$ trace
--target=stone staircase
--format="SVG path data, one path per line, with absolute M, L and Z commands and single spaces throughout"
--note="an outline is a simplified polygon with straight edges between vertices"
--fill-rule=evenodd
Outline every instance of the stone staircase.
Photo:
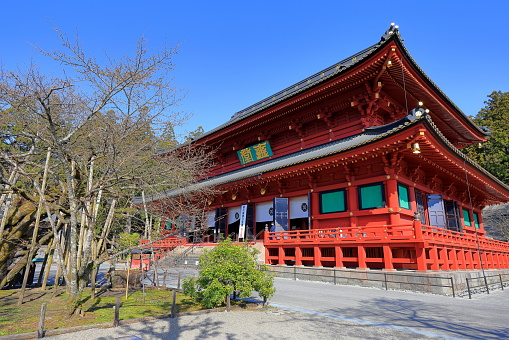
M 158 261 L 158 265 L 162 268 L 173 268 L 196 269 L 199 267 L 199 258 L 203 253 L 203 248 L 205 247 L 195 245 L 189 246 L 184 246 L 180 245 L 174 249 L 164 257 Z

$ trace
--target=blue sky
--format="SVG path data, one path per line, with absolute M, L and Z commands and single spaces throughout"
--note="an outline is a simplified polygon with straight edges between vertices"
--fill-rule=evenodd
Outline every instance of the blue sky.
M 477 114 L 488 94 L 495 90 L 509 91 L 509 27 L 507 20 L 509 1 L 359 1 L 265 1 L 198 1 L 194 0 L 140 1 L 90 0 L 82 2 L 70 1 L 52 1 L 4 0 L 1 5 L 2 13 L 0 21 L 0 62 L 7 70 L 25 66 L 34 58 L 49 73 L 48 60 L 38 58 L 31 42 L 49 50 L 58 47 L 58 40 L 51 28 L 55 25 L 68 34 L 78 33 L 81 41 L 90 55 L 98 55 L 106 51 L 114 56 L 132 52 L 139 37 L 143 35 L 148 39 L 149 47 L 158 49 L 166 42 L 170 44 L 181 43 L 174 73 L 176 85 L 189 93 L 179 109 L 193 114 L 185 129 L 193 130 L 200 125 L 209 130 L 225 122 L 236 112 L 377 42 L 392 21 L 398 24 L 406 45 L 415 60 L 434 82 L 468 115 Z

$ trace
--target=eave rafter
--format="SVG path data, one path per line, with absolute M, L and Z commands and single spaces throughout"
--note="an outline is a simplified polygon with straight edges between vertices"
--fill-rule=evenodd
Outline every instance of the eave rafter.
M 426 83 L 428 82 L 417 73 L 404 55 L 402 51 L 398 49 L 397 53 L 394 53 L 391 66 L 386 74 L 405 94 L 410 105 L 416 102 L 422 101 L 431 111 L 434 121 L 439 124 L 442 131 L 447 134 L 450 139 L 453 135 L 460 138 L 454 141 L 455 147 L 462 147 L 476 142 L 485 141 L 486 139 L 480 132 L 473 129 L 472 125 L 466 121 L 469 119 L 458 113 L 456 108 L 450 105 L 431 87 Z M 468 138 L 465 133 L 468 133 Z

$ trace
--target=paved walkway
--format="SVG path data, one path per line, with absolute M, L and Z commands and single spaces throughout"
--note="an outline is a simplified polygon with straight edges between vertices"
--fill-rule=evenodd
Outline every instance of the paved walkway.
M 374 323 L 390 329 L 404 329 L 408 332 L 414 332 L 449 339 L 461 338 L 474 339 L 509 339 L 509 290 L 496 290 L 489 294 L 482 294 L 474 295 L 473 299 L 463 298 L 457 298 L 428 294 L 346 286 L 335 286 L 330 284 L 315 282 L 283 280 L 275 278 L 277 292 L 271 300 L 271 304 L 286 308 L 309 312 L 324 316 L 337 317 L 362 324 L 370 325 Z
M 141 323 L 106 329 L 97 329 L 52 337 L 48 339 L 145 339 L 304 339 L 453 339 L 509 339 L 509 291 L 496 291 L 489 295 L 478 295 L 472 300 L 416 293 L 345 286 L 335 286 L 330 284 L 282 279 L 275 278 L 277 291 L 270 303 L 275 307 L 265 310 L 226 313 L 222 312 L 188 316 Z

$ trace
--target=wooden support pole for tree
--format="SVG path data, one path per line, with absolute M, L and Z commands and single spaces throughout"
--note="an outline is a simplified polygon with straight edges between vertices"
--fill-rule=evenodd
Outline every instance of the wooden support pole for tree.
M 0 222 L 0 247 L 2 246 L 3 242 L 3 235 L 7 219 L 8 212 L 12 203 L 14 196 L 12 192 L 10 192 L 7 194 L 0 195 L 0 207 L 1 207 L 4 206 L 4 211 Z M 15 169 L 11 174 L 9 178 L 9 183 L 12 184 L 16 182 L 18 175 L 17 171 Z M 6 202 L 5 206 L 4 205 Z
M 55 243 L 59 241 L 54 237 L 48 246 L 45 261 L 45 263 L 43 263 L 43 267 L 41 270 L 41 274 L 39 277 L 39 281 L 37 282 L 41 283 L 42 290 L 46 289 L 47 282 L 50 272 L 53 261 L 54 251 L 53 251 Z
M 44 336 L 44 326 L 46 307 L 46 303 L 42 303 L 41 308 L 39 321 L 37 333 L 37 338 L 43 338 Z
M 65 269 L 68 257 L 68 253 L 66 249 L 68 245 L 67 238 L 67 233 L 68 227 L 66 223 L 60 235 L 61 239 L 60 238 L 58 246 L 59 254 L 59 260 L 53 288 L 53 297 L 57 296 L 56 295 L 59 283 L 60 277 Z
M 114 319 L 113 327 L 118 327 L 119 325 L 119 319 L 120 301 L 120 297 L 116 297 L 116 302 L 115 306 Z
M 46 157 L 44 170 L 42 182 L 40 189 L 39 195 L 40 195 L 39 199 L 38 206 L 36 213 L 36 219 L 29 251 L 24 275 L 21 289 L 18 301 L 18 306 L 22 305 L 31 265 L 32 263 L 32 258 L 34 255 L 35 249 L 37 242 L 38 231 L 40 223 L 41 213 L 43 206 L 44 197 L 48 171 L 49 167 L 49 163 L 51 155 L 51 148 L 48 148 Z
M 95 299 L 96 279 L 98 267 L 94 266 L 93 270 L 92 268 L 91 279 L 91 299 Z M 92 256 L 94 260 L 94 262 L 97 256 L 97 249 L 96 242 L 92 240 Z
M 130 258 L 131 255 L 129 255 L 127 261 L 127 268 L 126 285 L 126 294 L 125 292 L 126 300 L 128 299 L 129 280 L 130 270 L 131 263 Z M 142 272 L 142 277 L 143 275 L 143 270 Z
M 41 264 L 41 268 L 39 272 L 39 275 L 37 279 L 37 285 L 40 286 L 41 286 L 41 282 L 44 275 L 44 272 L 46 268 L 46 264 L 48 260 L 49 252 L 50 251 L 53 240 L 54 239 L 50 239 L 45 250 L 43 260 Z M 34 275 L 34 280 L 35 278 L 35 273 Z
M 143 189 L 142 191 L 142 200 L 145 216 L 145 223 L 144 238 L 148 240 L 149 234 L 150 223 L 149 219 L 147 206 L 146 202 L 145 193 Z

